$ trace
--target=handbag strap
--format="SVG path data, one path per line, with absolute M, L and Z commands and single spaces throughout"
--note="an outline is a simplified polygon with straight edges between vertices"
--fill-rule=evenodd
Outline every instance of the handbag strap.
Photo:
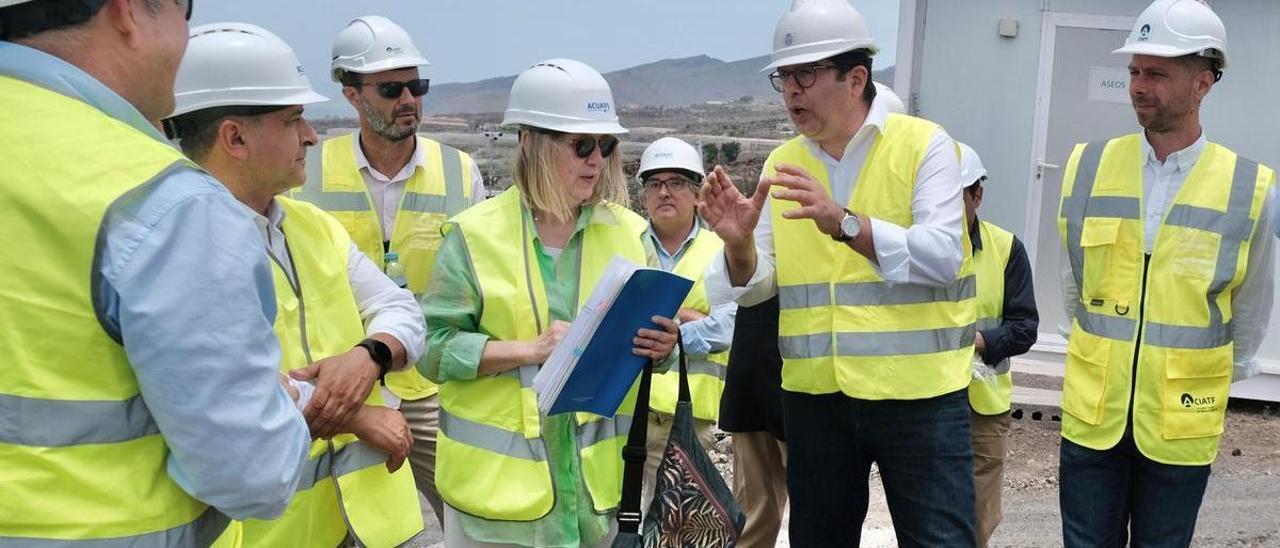
M 645 366 L 641 377 L 627 442 L 622 451 L 624 467 L 621 497 L 617 518 L 619 533 L 638 533 L 642 519 L 641 505 L 644 464 L 647 454 L 647 437 L 650 391 L 653 372 L 653 364 L 651 359 Z M 679 349 L 679 368 L 680 376 L 679 401 L 685 402 L 691 401 L 687 375 L 687 361 L 682 338 L 677 331 L 677 345 Z

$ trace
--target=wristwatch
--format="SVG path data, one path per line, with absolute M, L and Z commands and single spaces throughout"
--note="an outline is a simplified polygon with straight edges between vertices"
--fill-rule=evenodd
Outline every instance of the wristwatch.
M 361 347 L 366 349 L 369 353 L 374 362 L 378 365 L 380 371 L 379 376 L 380 383 L 385 386 L 385 377 L 390 370 L 392 365 L 392 353 L 388 345 L 378 340 L 370 338 L 366 338 L 358 343 L 355 347 Z
M 853 240 L 859 235 L 861 228 L 861 223 L 859 219 L 853 212 L 846 208 L 845 215 L 841 220 L 838 233 L 831 236 L 834 241 L 841 242 L 847 242 Z

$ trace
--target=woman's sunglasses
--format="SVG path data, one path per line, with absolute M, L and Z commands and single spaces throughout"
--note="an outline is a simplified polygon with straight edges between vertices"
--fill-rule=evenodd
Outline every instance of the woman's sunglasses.
M 589 135 L 582 135 L 566 139 L 579 159 L 587 159 L 599 145 L 602 158 L 609 158 L 619 144 L 618 138 L 612 135 L 593 136 Z M 530 126 L 530 129 L 538 133 L 549 135 L 559 138 L 564 138 L 569 134 L 562 132 Z
M 395 99 L 401 96 L 405 88 L 409 89 L 411 95 L 416 98 L 421 97 L 427 94 L 429 90 L 429 79 L 414 79 L 401 82 L 394 81 L 390 82 L 366 83 L 361 83 L 362 86 L 367 85 L 374 86 L 381 97 L 388 99 Z

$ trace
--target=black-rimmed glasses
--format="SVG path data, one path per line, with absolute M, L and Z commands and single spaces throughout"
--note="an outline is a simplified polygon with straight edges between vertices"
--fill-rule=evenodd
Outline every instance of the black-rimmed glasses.
M 787 79 L 793 79 L 798 86 L 802 89 L 806 89 L 811 87 L 815 84 L 818 72 L 821 70 L 831 68 L 837 68 L 836 64 L 828 63 L 823 64 L 813 64 L 789 69 L 779 68 L 773 73 L 769 75 L 770 82 L 775 91 L 780 92 L 784 92 L 784 84 Z

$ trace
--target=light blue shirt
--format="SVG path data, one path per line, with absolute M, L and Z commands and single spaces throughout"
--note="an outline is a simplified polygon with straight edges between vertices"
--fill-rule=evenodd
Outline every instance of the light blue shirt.
M 286 508 L 311 445 L 307 425 L 278 381 L 280 350 L 272 329 L 275 313 L 275 297 L 263 239 L 253 221 L 253 213 L 237 201 L 215 178 L 193 167 L 171 170 L 124 195 L 108 208 L 96 251 L 98 259 L 92 274 L 95 303 L 104 330 L 124 346 L 148 408 L 169 449 L 167 473 L 184 491 L 235 519 L 276 517 Z M 0 74 L 25 80 L 81 101 L 163 143 L 165 138 L 127 101 L 81 69 L 38 50 L 0 40 Z
M 709 354 L 728 350 L 731 344 L 737 305 L 732 299 L 717 303 L 713 301 L 708 315 L 704 319 L 680 324 L 680 328 L 685 350 L 691 358 L 704 358 Z M 663 270 L 671 271 L 683 256 L 701 229 L 699 223 L 695 222 L 693 228 L 674 255 L 667 252 L 650 224 L 647 233 L 652 242 Z

